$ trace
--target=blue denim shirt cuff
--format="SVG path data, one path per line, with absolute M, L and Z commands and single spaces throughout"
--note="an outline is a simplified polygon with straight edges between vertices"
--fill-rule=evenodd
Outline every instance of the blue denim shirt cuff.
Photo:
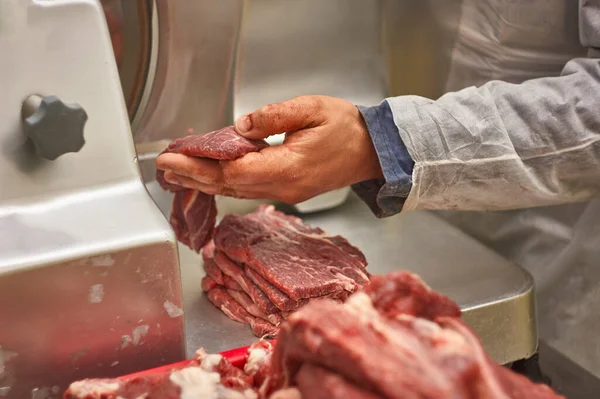
M 414 162 L 402 140 L 393 118 L 393 114 L 388 102 L 384 100 L 380 105 L 371 107 L 358 106 L 366 124 L 380 162 L 385 180 L 371 180 L 358 183 L 352 186 L 357 195 L 366 203 L 377 217 L 381 218 L 393 215 L 401 211 L 405 201 L 409 194 L 412 187 L 412 173 L 414 166 Z

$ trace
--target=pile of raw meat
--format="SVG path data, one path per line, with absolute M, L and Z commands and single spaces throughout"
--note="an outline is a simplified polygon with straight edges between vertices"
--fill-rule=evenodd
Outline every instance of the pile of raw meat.
M 260 206 L 256 211 L 247 215 L 226 215 L 214 232 L 214 240 L 209 242 L 202 251 L 206 276 L 202 282 L 202 287 L 211 302 L 232 319 L 250 325 L 254 334 L 259 337 L 276 336 L 279 324 L 293 312 L 315 299 L 328 298 L 340 302 L 369 282 L 369 275 L 366 270 L 367 263 L 363 253 L 342 237 L 329 235 L 320 229 L 304 224 L 301 219 L 278 212 L 271 206 Z
M 379 398 L 418 399 L 564 399 L 545 385 L 535 384 L 524 377 L 492 362 L 485 353 L 479 340 L 460 318 L 460 310 L 451 300 L 432 291 L 416 276 L 402 271 L 385 276 L 375 276 L 369 285 L 349 298 L 344 304 L 328 299 L 314 301 L 293 314 L 282 324 L 279 337 L 274 345 L 262 340 L 251 346 L 243 369 L 235 367 L 220 355 L 207 355 L 202 349 L 190 366 L 147 376 L 112 380 L 86 380 L 74 383 L 65 394 L 65 399 L 135 399 L 140 397 L 158 399 L 216 398 L 223 399 L 249 398 L 266 399 L 375 399 Z

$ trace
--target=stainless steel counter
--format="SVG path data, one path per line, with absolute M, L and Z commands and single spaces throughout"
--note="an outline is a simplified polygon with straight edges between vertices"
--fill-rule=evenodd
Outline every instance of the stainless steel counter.
M 460 305 L 464 312 L 464 318 L 478 334 L 494 360 L 506 364 L 532 355 L 537 350 L 537 332 L 533 280 L 527 272 L 505 260 L 431 213 L 412 212 L 381 220 L 376 219 L 360 200 L 353 196 L 344 205 L 331 210 L 305 216 L 304 220 L 331 233 L 341 234 L 364 252 L 369 262 L 368 270 L 373 274 L 381 274 L 404 269 L 417 273 L 434 289 L 446 294 Z M 211 353 L 249 344 L 256 340 L 247 326 L 232 321 L 210 304 L 201 291 L 200 280 L 204 273 L 201 266 L 201 257 L 180 245 L 180 258 L 183 283 L 188 353 L 189 357 L 201 346 Z M 220 214 L 249 212 L 257 206 L 256 202 L 220 198 L 218 204 Z M 153 182 L 147 186 L 163 212 L 168 215 L 171 196 L 162 192 Z

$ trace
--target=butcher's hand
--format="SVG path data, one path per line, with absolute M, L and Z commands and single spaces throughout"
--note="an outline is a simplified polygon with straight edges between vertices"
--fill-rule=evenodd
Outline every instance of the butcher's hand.
M 350 102 L 336 98 L 321 96 L 302 96 L 280 103 L 265 106 L 236 120 L 235 127 L 239 134 L 252 139 L 263 139 L 275 134 L 287 132 L 283 144 L 268 147 L 258 152 L 250 153 L 234 161 L 219 161 L 189 157 L 177 154 L 163 154 L 157 160 L 158 167 L 166 171 L 165 177 L 168 182 L 212 194 L 251 199 L 269 199 L 291 204 L 301 202 L 322 193 L 363 181 L 383 177 L 379 161 L 364 121 L 358 109 Z

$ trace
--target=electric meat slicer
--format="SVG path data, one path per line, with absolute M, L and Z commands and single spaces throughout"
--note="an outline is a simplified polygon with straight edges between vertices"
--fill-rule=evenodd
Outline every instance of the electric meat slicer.
M 98 1 L 74 0 L 70 1 L 5 0 L 0 5 L 0 398 L 58 398 L 69 382 L 89 376 L 113 376 L 185 358 L 185 342 L 181 282 L 175 237 L 163 215 L 148 194 L 141 177 L 115 58 L 102 6 Z

